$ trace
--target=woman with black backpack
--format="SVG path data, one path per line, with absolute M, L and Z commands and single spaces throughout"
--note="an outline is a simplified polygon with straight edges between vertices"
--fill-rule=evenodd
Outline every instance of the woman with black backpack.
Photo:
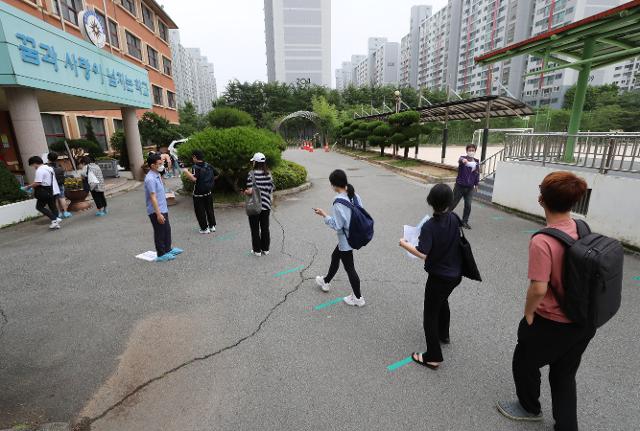
M 423 325 L 426 339 L 427 351 L 423 353 L 416 352 L 412 354 L 413 361 L 432 370 L 437 370 L 443 360 L 441 343 L 446 344 L 450 342 L 449 335 L 450 313 L 448 298 L 452 292 L 461 282 L 463 271 L 463 257 L 460 245 L 460 231 L 462 224 L 458 216 L 449 210 L 454 195 L 450 187 L 445 184 L 436 184 L 428 194 L 427 202 L 433 209 L 433 216 L 422 225 L 417 248 L 404 239 L 400 240 L 399 246 L 425 262 L 424 267 L 428 275 L 425 290 Z
M 218 176 L 218 172 L 210 165 L 204 161 L 204 155 L 202 151 L 195 149 L 192 153 L 192 161 L 193 163 L 192 170 L 184 169 L 183 171 L 185 175 L 190 181 L 194 182 L 193 198 L 194 210 L 200 229 L 200 234 L 208 234 L 216 231 L 216 222 L 213 204 L 213 189 L 215 181 Z
M 315 280 L 318 286 L 325 292 L 330 291 L 330 282 L 336 274 L 341 261 L 348 276 L 353 294 L 343 298 L 344 302 L 349 305 L 361 307 L 365 305 L 365 301 L 361 294 L 359 277 L 355 269 L 353 255 L 353 249 L 348 242 L 350 224 L 352 213 L 352 208 L 337 200 L 345 200 L 355 206 L 362 207 L 362 200 L 355 192 L 354 187 L 348 183 L 346 172 L 338 169 L 333 171 L 329 177 L 330 183 L 337 195 L 334 200 L 333 209 L 333 216 L 329 216 L 322 208 L 315 208 L 314 212 L 318 215 L 323 217 L 326 225 L 337 232 L 338 243 L 331 256 L 331 262 L 327 276 L 317 276 Z

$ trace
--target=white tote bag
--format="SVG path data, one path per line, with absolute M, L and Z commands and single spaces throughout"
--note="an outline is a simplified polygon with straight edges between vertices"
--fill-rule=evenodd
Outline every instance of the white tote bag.
M 97 177 L 89 167 L 87 165 L 87 182 L 88 180 L 90 190 L 94 190 L 100 185 L 99 181 Z

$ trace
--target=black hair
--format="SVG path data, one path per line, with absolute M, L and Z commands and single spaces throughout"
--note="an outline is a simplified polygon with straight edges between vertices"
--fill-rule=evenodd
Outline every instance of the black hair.
M 192 153 L 192 157 L 196 158 L 198 160 L 204 160 L 204 153 L 200 150 L 193 150 Z
M 53 162 L 57 161 L 58 157 L 59 157 L 57 153 L 52 151 L 48 153 L 47 158 L 49 162 Z
M 472 149 L 477 150 L 477 146 L 474 144 L 468 144 L 465 149 L 467 152 L 470 148 L 474 148 Z
M 36 164 L 43 164 L 43 161 L 41 157 L 39 156 L 33 156 L 28 159 L 28 165 L 30 166 Z
M 161 155 L 158 153 L 150 153 L 147 158 L 146 164 L 150 167 L 158 161 L 162 159 Z
M 441 183 L 434 185 L 430 191 L 427 197 L 427 203 L 433 208 L 435 213 L 443 213 L 447 211 L 451 205 L 453 201 L 453 193 L 452 189 L 448 185 Z
M 84 155 L 79 159 L 80 163 L 84 165 L 88 165 L 93 162 L 93 161 L 92 157 L 88 156 L 89 155 Z
M 355 190 L 353 186 L 348 183 L 347 175 L 344 171 L 340 169 L 336 169 L 330 174 L 329 179 L 331 185 L 335 187 L 346 188 L 349 199 L 353 200 L 355 196 Z
M 265 172 L 265 173 L 269 173 L 269 170 L 266 162 L 254 162 L 254 170 L 261 170 Z

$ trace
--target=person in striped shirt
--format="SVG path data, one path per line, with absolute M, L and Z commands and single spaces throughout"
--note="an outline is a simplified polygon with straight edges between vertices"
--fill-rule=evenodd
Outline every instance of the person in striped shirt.
M 253 192 L 254 177 L 256 187 L 260 190 L 262 205 L 262 210 L 260 214 L 248 217 L 251 230 L 252 244 L 252 254 L 256 256 L 265 256 L 269 254 L 270 242 L 269 220 L 272 201 L 272 194 L 274 190 L 273 180 L 266 163 L 266 156 L 262 153 L 255 153 L 250 161 L 253 162 L 253 169 L 248 175 L 246 188 L 243 193 L 250 197 Z

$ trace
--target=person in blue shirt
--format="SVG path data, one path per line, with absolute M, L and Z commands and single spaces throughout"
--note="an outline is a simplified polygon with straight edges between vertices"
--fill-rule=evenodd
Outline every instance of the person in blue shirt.
M 475 157 L 476 149 L 475 145 L 471 144 L 466 147 L 467 155 L 459 157 L 459 164 L 458 173 L 453 193 L 454 197 L 450 209 L 452 211 L 456 208 L 462 198 L 464 198 L 464 207 L 462 220 L 464 228 L 471 229 L 471 226 L 468 224 L 471 211 L 471 205 L 474 191 L 476 191 L 479 183 L 480 161 Z
M 344 302 L 349 305 L 361 307 L 365 305 L 365 301 L 361 294 L 360 287 L 360 280 L 354 266 L 353 251 L 347 240 L 349 233 L 349 229 L 351 217 L 351 208 L 336 202 L 333 206 L 333 216 L 328 215 L 323 209 L 315 208 L 314 212 L 318 215 L 323 217 L 326 225 L 337 232 L 338 244 L 332 254 L 330 267 L 327 275 L 323 277 L 318 275 L 315 280 L 318 286 L 325 292 L 330 291 L 330 282 L 336 274 L 341 260 L 347 274 L 354 294 L 343 298 Z M 334 199 L 342 198 L 351 201 L 354 205 L 363 206 L 360 196 L 356 194 L 353 186 L 348 183 L 347 176 L 345 172 L 341 170 L 334 170 L 329 177 L 330 183 L 337 195 Z
M 183 250 L 176 248 L 172 248 L 171 239 L 171 229 L 169 221 L 168 209 L 164 186 L 161 175 L 165 168 L 161 155 L 157 153 L 151 153 L 147 159 L 147 164 L 150 169 L 145 178 L 144 185 L 147 213 L 153 226 L 155 247 L 157 253 L 156 262 L 163 262 L 174 260 L 177 255 L 181 254 Z
M 448 298 L 454 289 L 461 283 L 462 275 L 462 251 L 459 245 L 461 224 L 459 218 L 449 210 L 453 196 L 451 188 L 445 184 L 436 184 L 431 190 L 427 198 L 427 202 L 433 209 L 433 216 L 422 225 L 417 248 L 402 238 L 399 244 L 402 248 L 425 262 L 424 267 L 429 276 L 425 287 L 424 312 L 424 319 L 423 323 L 427 347 L 427 351 L 423 353 L 413 352 L 412 357 L 414 362 L 434 370 L 438 368 L 443 361 L 441 343 L 448 344 L 449 340 L 450 312 Z

